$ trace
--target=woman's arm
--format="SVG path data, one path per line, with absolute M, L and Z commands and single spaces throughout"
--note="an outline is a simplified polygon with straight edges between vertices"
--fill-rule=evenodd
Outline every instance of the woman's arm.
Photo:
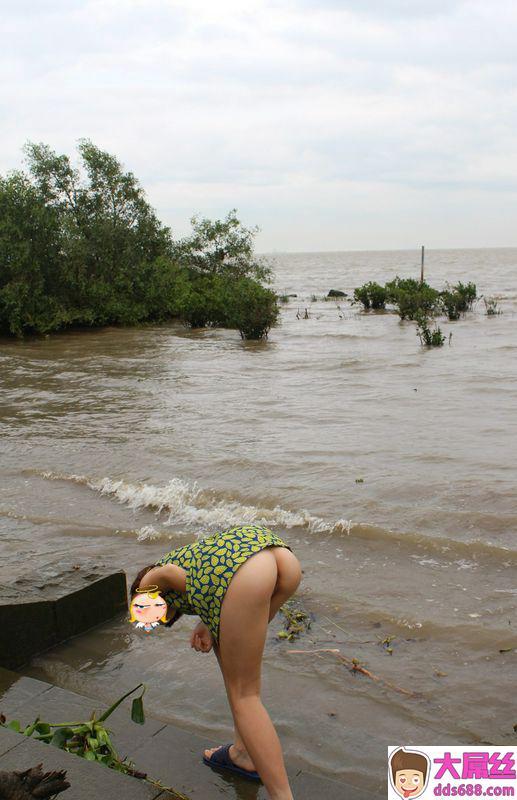
M 148 571 L 144 577 L 140 582 L 140 588 L 145 588 L 152 585 L 157 585 L 160 592 L 172 589 L 181 592 L 186 592 L 186 573 L 184 569 L 174 564 L 164 564 L 166 565 L 157 566 Z

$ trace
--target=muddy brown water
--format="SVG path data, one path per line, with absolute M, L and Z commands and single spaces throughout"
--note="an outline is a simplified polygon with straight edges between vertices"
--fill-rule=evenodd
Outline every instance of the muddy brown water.
M 503 314 L 488 318 L 482 299 L 461 321 L 441 324 L 451 343 L 430 352 L 421 348 L 413 326 L 388 313 L 363 313 L 346 300 L 322 301 L 330 287 L 349 292 L 364 281 L 419 274 L 417 251 L 273 255 L 277 290 L 299 295 L 282 308 L 281 324 L 262 343 L 242 342 L 234 331 L 187 331 L 179 325 L 69 332 L 45 338 L 0 342 L 1 429 L 0 502 L 1 580 L 22 573 L 24 563 L 47 565 L 64 554 L 97 555 L 130 575 L 168 550 L 207 532 L 243 522 L 266 524 L 290 541 L 305 571 L 299 598 L 315 617 L 309 634 L 293 644 L 276 639 L 280 621 L 272 623 L 264 661 L 264 694 L 288 756 L 299 758 L 309 769 L 375 790 L 383 790 L 387 744 L 514 743 L 517 654 L 517 525 L 515 444 L 517 429 L 517 249 L 428 251 L 427 276 L 432 285 L 473 280 L 482 294 L 497 297 Z M 192 620 L 184 619 L 172 630 L 163 629 L 146 640 L 120 619 L 34 659 L 25 672 L 108 702 L 143 679 L 148 712 L 225 743 L 230 733 L 230 719 L 215 657 L 188 649 Z M 333 654 L 313 650 L 336 649 L 363 664 L 381 680 L 350 672 Z

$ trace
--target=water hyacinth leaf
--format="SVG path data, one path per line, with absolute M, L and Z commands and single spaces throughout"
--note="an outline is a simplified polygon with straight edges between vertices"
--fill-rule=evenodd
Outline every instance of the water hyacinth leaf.
M 64 728 L 59 728 L 55 731 L 49 743 L 61 749 L 64 749 L 66 742 L 74 735 L 74 731 L 68 727 L 62 727 Z
M 113 712 L 123 701 L 127 697 L 134 692 L 144 684 L 140 683 L 135 688 L 131 690 L 126 693 L 120 698 L 99 718 L 98 722 L 102 722 L 106 720 Z M 145 691 L 145 686 L 142 694 L 142 696 Z
M 50 733 L 50 726 L 48 723 L 44 722 L 38 722 L 35 726 L 35 730 L 40 734 L 46 734 Z
M 103 745 L 107 744 L 109 738 L 106 731 L 102 728 L 97 726 L 96 727 L 95 733 L 98 740 L 99 744 Z
M 81 738 L 91 734 L 91 731 L 88 725 L 84 724 L 83 725 L 79 725 L 73 728 L 76 737 Z
M 27 736 L 31 736 L 40 720 L 40 719 L 39 715 L 34 721 L 34 722 L 26 726 L 26 727 L 23 732 L 23 734 Z
M 134 722 L 138 724 L 144 724 L 145 721 L 142 696 L 133 699 L 131 711 L 131 717 Z

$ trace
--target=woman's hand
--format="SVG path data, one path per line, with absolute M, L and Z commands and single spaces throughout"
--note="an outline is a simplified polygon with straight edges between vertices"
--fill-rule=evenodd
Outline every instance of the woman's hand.
M 212 649 L 213 643 L 213 636 L 209 629 L 203 622 L 199 622 L 192 632 L 190 641 L 191 643 L 191 647 L 200 652 L 208 652 Z

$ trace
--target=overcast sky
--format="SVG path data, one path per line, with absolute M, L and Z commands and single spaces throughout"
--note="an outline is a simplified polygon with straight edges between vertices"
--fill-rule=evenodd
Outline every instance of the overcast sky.
M 114 154 L 140 179 L 160 217 L 179 235 L 187 233 L 192 213 L 219 218 L 235 206 L 245 224 L 259 224 L 258 250 L 323 250 L 431 247 L 517 246 L 517 0 L 129 0 L 2 0 L 0 173 L 21 165 L 24 141 L 44 141 L 58 151 L 73 154 L 79 137 L 87 137 Z

